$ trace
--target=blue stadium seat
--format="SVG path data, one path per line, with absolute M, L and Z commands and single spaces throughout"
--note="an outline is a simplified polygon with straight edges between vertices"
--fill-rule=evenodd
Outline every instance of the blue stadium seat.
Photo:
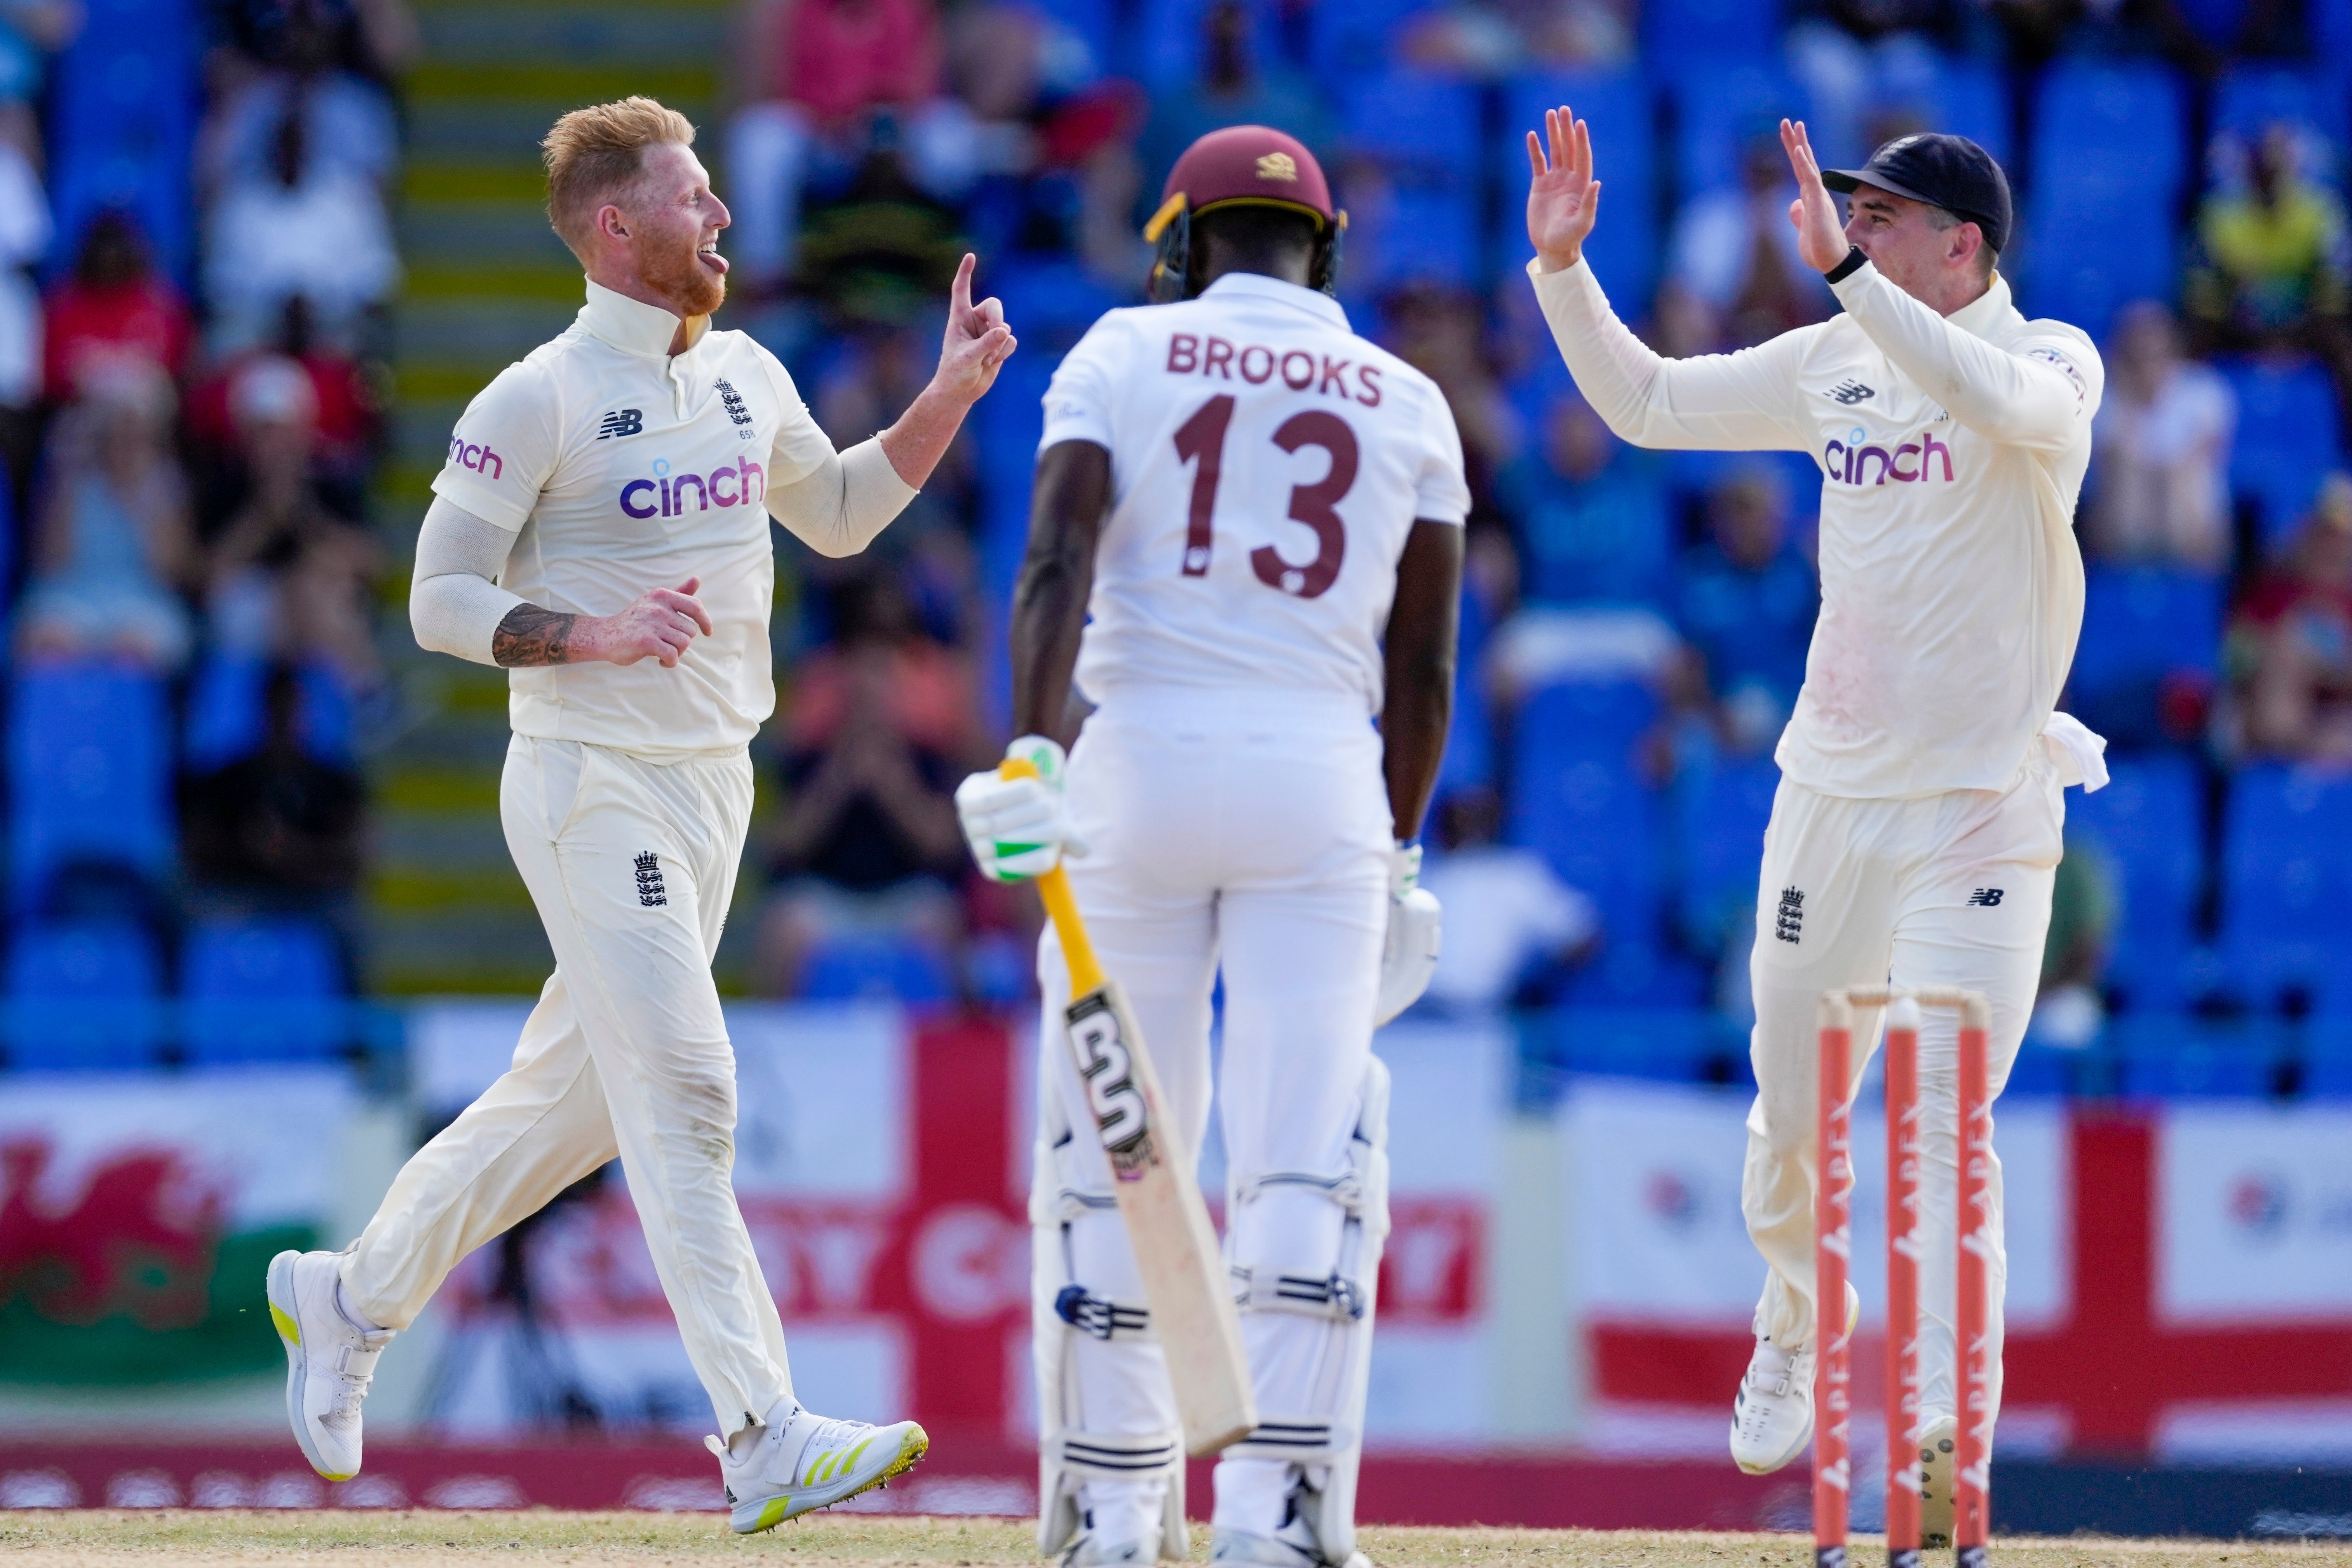
M 2178 258 L 2172 242 L 2148 243 L 2149 234 L 2169 234 L 2174 226 L 2172 199 L 2147 190 L 2046 183 L 2025 208 L 2018 265 L 2020 305 L 2028 317 L 2058 319 L 2104 341 L 2122 306 L 2141 299 L 2172 300 L 2178 292 Z
M 2205 44 L 2217 52 L 2228 51 L 2235 45 L 2247 8 L 2247 0 L 2172 0 L 2181 17 Z
M 20 912 L 40 905 L 59 866 L 79 859 L 103 861 L 153 875 L 166 870 L 175 842 L 170 781 L 170 722 L 163 683 L 153 675 L 116 666 L 46 664 L 26 668 L 16 679 L 10 719 L 12 901 Z
M 1720 61 L 1778 58 L 1781 48 L 1782 6 L 1775 0 L 1650 0 L 1642 9 L 1642 57 L 1652 61 L 1700 59 Z
M 1496 173 L 1509 198 L 1499 204 L 1495 246 L 1497 268 L 1507 274 L 1528 258 L 1523 199 L 1528 176 L 1523 138 L 1529 130 L 1542 135 L 1545 110 L 1565 105 L 1591 125 L 1595 145 L 1596 173 L 1603 183 L 1607 216 L 1584 247 L 1584 255 L 1606 293 L 1624 310 L 1637 310 L 1648 296 L 1658 266 L 1656 127 L 1650 86 L 1637 72 L 1549 71 L 1513 77 L 1503 85 L 1504 134 L 1496 139 Z
M 2197 999 L 2185 993 L 2202 876 L 2202 786 L 2194 763 L 2183 756 L 2159 755 L 2111 761 L 2109 785 L 2095 793 L 2068 792 L 2068 837 L 2089 842 L 2118 880 L 2121 905 L 2107 979 L 2125 995 L 2134 1011 L 2177 1006 Z
M 1386 70 L 1394 59 L 1394 44 L 1400 29 L 1417 14 L 1436 8 L 1434 0 L 1351 0 L 1348 3 L 1312 5 L 1308 16 L 1307 64 L 1319 81 L 1331 82 L 1354 80 Z
M 1559 1008 L 1535 1023 L 1544 1037 L 1537 1047 L 1569 1072 L 1686 1082 L 1710 1081 L 1746 1085 L 1753 1082 L 1745 1033 L 1714 1016 L 1690 1009 L 1575 1005 Z
M 1780 774 L 1770 757 L 1720 762 L 1679 779 L 1674 797 L 1680 851 L 1676 916 L 1687 941 L 1702 952 L 1719 944 L 1743 911 L 1752 910 L 1758 895 L 1763 838 Z
M 161 968 L 154 943 L 143 929 L 126 921 L 93 921 L 32 924 L 20 931 L 8 954 L 9 1063 L 19 1069 L 132 1068 L 153 1065 L 163 1033 L 163 1013 L 158 999 Z
M 2046 72 L 2038 89 L 2032 151 L 2035 169 L 2068 171 L 2063 185 L 2102 195 L 2127 194 L 2154 199 L 2168 205 L 2177 200 L 2189 166 L 2185 106 L 2178 77 L 2161 64 L 2074 57 L 2061 59 Z
M 1408 68 L 1401 68 L 1357 80 L 1347 89 L 1344 103 L 1344 134 L 1352 151 L 1375 157 L 1401 177 L 1456 187 L 1465 183 L 1465 172 L 1484 163 L 1478 89 L 1457 78 Z
M 295 917 L 203 922 L 190 933 L 183 951 L 184 1039 L 191 1060 L 200 1063 L 325 1058 L 333 1055 L 349 1038 L 343 965 L 333 935 L 318 921 Z
M 1114 293 L 1073 258 L 1015 253 L 996 259 L 982 289 L 1002 300 L 1007 320 L 1019 322 L 1024 351 L 1033 342 L 1056 358 L 1076 343 L 1105 311 L 1139 301 Z
M 2179 1016 L 2154 1016 L 2119 1019 L 2110 1028 L 2104 1043 L 2120 1067 L 2118 1088 L 2124 1094 L 2138 1098 L 2263 1098 L 2273 1092 L 2283 1055 L 2274 1031 L 2260 1026 L 2231 1027 Z
M 944 960 L 929 945 L 894 933 L 836 936 L 821 943 L 805 959 L 796 994 L 805 1000 L 892 999 L 913 1004 L 938 1003 L 954 994 L 954 981 Z
M 1940 130 L 1965 136 L 1978 142 L 2006 166 L 2011 159 L 2012 114 L 2008 82 L 1999 68 L 1981 60 L 1947 59 L 1928 101 L 1923 105 L 1928 123 Z
M 69 261 L 90 218 L 106 208 L 125 208 L 135 216 L 163 267 L 184 285 L 191 278 L 194 256 L 194 224 L 189 171 L 199 114 L 197 8 L 174 0 L 87 0 L 82 28 L 51 67 L 47 183 L 59 243 L 52 248 L 52 274 Z
M 252 656 L 211 654 L 201 661 L 190 681 L 186 700 L 182 751 L 186 767 L 203 773 L 253 753 L 266 740 L 265 690 L 268 674 L 268 661 Z M 352 697 L 340 676 L 331 668 L 315 664 L 298 672 L 301 689 L 300 729 L 305 751 L 320 761 L 338 763 L 352 760 L 354 718 Z
M 2219 363 L 2239 402 L 2236 434 L 2231 463 L 2232 490 L 2257 502 L 2261 532 L 2265 544 L 2275 547 L 2289 538 L 2305 517 L 2327 472 L 2344 466 L 2335 386 L 2326 370 L 2311 359 L 2230 358 Z
M 1655 717 L 1655 700 L 1637 682 L 1582 682 L 1548 686 L 1529 695 L 1518 716 L 1509 839 L 1538 850 L 1565 879 L 1594 899 L 1601 912 L 1606 942 L 1612 949 L 1654 952 L 1661 946 L 1662 839 L 1659 802 L 1633 771 L 1633 745 Z
M 2241 771 L 2231 786 L 2222 858 L 2222 949 L 2228 980 L 2246 1001 L 2265 1009 L 2300 995 L 2323 1013 L 2352 1012 L 2352 777 L 2279 765 L 2261 765 Z
M 2336 151 L 2335 173 L 2340 177 L 2347 137 L 2352 137 L 2345 99 L 2339 86 L 2320 73 L 2275 62 L 2252 61 L 2229 66 L 2215 85 L 2211 123 L 2215 132 L 2233 134 L 2251 142 L 2271 124 L 2284 121 L 2324 141 Z
M 1732 186 L 1738 183 L 1743 137 L 1775 125 L 1780 118 L 1803 119 L 1808 114 L 1808 100 L 1801 87 L 1780 68 L 1777 46 L 1731 60 L 1720 58 L 1682 64 L 1669 83 L 1677 127 L 1674 144 L 1675 195 L 1678 202 L 1702 192 Z M 1661 57 L 1685 63 L 1691 58 L 1685 51 Z M 1606 185 L 1608 176 L 1596 168 Z
M 2086 574 L 2084 616 L 2070 680 L 2074 712 L 2119 747 L 2144 745 L 2164 739 L 2158 698 L 2168 682 L 2189 680 L 2210 683 L 2218 671 L 2224 587 L 2218 577 L 2152 568 L 2094 567 Z
M 1120 6 L 1113 0 L 1026 0 L 1027 4 L 1056 27 L 1084 43 L 1097 71 L 1108 70 L 1114 64 Z

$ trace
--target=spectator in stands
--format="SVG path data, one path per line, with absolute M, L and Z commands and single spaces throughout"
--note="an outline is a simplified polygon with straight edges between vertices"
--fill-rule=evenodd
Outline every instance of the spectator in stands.
M 295 120 L 312 158 L 326 171 L 363 181 L 383 196 L 391 192 L 400 153 L 395 109 L 382 79 L 414 49 L 414 24 L 401 5 L 382 1 L 361 7 L 283 4 L 277 0 L 247 0 L 229 6 L 231 33 L 244 41 L 234 68 L 216 71 L 215 107 L 204 130 L 198 151 L 199 183 L 208 196 L 268 171 L 284 122 Z
M 1718 346 L 1730 349 L 1759 343 L 1795 327 L 1823 320 L 1832 312 L 1835 301 L 1818 272 L 1802 265 L 1797 256 L 1795 230 L 1787 215 L 1796 191 L 1774 127 L 1757 126 L 1742 138 L 1740 186 L 1699 193 L 1685 205 L 1676 221 L 1670 247 L 1669 278 L 1674 285 L 1712 315 Z
M 384 431 L 383 414 L 374 384 L 361 363 L 320 342 L 312 329 L 312 313 L 306 297 L 289 297 L 274 342 L 227 360 L 189 394 L 187 426 L 197 470 L 201 518 L 216 524 L 241 505 L 249 477 L 244 472 L 243 439 L 231 408 L 232 397 L 249 367 L 268 362 L 296 362 L 309 375 L 312 416 L 309 462 L 328 509 L 348 517 L 359 517 Z
M 1399 58 L 1418 68 L 1491 79 L 1505 78 L 1533 67 L 1608 68 L 1628 62 L 1635 49 L 1630 6 L 1607 0 L 1459 0 L 1412 15 L 1400 26 L 1394 50 Z
M 365 783 L 355 767 L 315 756 L 303 742 L 303 681 L 291 665 L 273 663 L 264 684 L 265 730 L 258 749 L 210 772 L 184 779 L 180 790 L 184 854 L 201 902 L 231 904 L 217 913 L 309 913 L 323 916 L 348 934 L 366 852 L 367 805 Z
M 385 680 L 373 629 L 373 583 L 384 565 L 381 552 L 366 530 L 329 510 L 320 498 L 310 467 L 317 423 L 310 374 L 299 363 L 282 356 L 248 360 L 229 388 L 230 413 L 242 441 L 251 485 L 245 504 L 213 548 L 208 566 L 207 602 L 214 644 L 226 653 L 285 658 L 309 668 L 331 669 L 352 700 L 365 704 Z
M 1621 443 L 1582 397 L 1570 394 L 1555 400 L 1546 416 L 1539 450 L 1523 455 L 1504 470 L 1496 490 L 1503 510 L 1512 524 L 1518 548 L 1521 595 L 1529 604 L 1556 607 L 1591 605 L 1664 606 L 1671 552 L 1671 521 L 1664 489 L 1654 459 Z
M 1515 1003 L 1544 1000 L 1566 975 L 1587 961 L 1598 946 L 1601 924 L 1591 899 L 1562 881 L 1536 850 L 1499 843 L 1503 810 L 1498 795 L 1486 786 L 1471 786 L 1450 794 L 1436 812 L 1440 855 L 1432 857 L 1422 877 L 1445 910 L 1447 931 L 1425 997 L 1441 1009 L 1475 1013 L 1490 1013 Z
M 132 357 L 85 370 L 81 396 L 55 424 L 34 552 L 33 580 L 20 612 L 17 644 L 32 658 L 124 658 L 158 670 L 177 669 L 189 653 L 192 622 L 180 593 L 192 575 L 195 557 L 184 483 L 170 446 L 175 397 L 161 368 Z
M 37 151 L 37 136 L 26 121 L 20 139 L 8 119 L 0 115 L 0 460 L 5 460 L 16 500 L 22 500 L 38 441 L 37 405 L 42 394 L 41 301 L 31 270 L 46 258 L 54 232 L 49 206 L 33 160 Z
M 1144 194 L 1154 200 L 1179 153 L 1202 134 L 1229 125 L 1254 123 L 1280 127 L 1298 138 L 1321 159 L 1331 141 L 1331 124 L 1315 83 L 1255 56 L 1250 9 L 1237 0 L 1213 0 L 1203 11 L 1203 37 L 1198 79 L 1155 98 L 1143 135 Z
M 1505 395 L 1489 357 L 1484 337 L 1485 316 L 1479 299 L 1465 290 L 1434 284 L 1417 284 L 1402 289 L 1380 302 L 1386 330 L 1380 341 L 1436 383 L 1445 398 L 1463 441 L 1466 476 L 1472 491 L 1474 515 L 1489 515 L 1496 507 L 1496 486 L 1500 471 L 1515 458 L 1522 439 L 1520 421 Z
M 1706 684 L 1716 703 L 1717 731 L 1726 743 L 1744 753 L 1768 751 L 1775 744 L 1801 686 L 1820 598 L 1816 571 L 1791 534 L 1788 490 L 1776 469 L 1759 465 L 1737 468 L 1710 492 L 1707 507 L 1709 539 L 1688 554 L 1681 574 L 1678 616 L 1682 631 L 1705 666 Z
M 82 8 L 75 0 L 9 0 L 0 6 L 0 137 L 31 145 L 38 140 L 30 108 L 40 101 L 49 56 L 62 50 L 80 30 L 84 18 Z
M 381 195 L 369 176 L 316 151 L 298 97 L 276 121 L 264 167 L 231 170 L 207 222 L 205 288 L 214 316 L 212 345 L 215 353 L 231 353 L 259 344 L 278 333 L 290 298 L 308 300 L 317 331 L 327 342 L 347 350 L 375 335 L 372 321 L 397 284 L 400 268 Z
M 131 358 L 160 367 L 176 378 L 184 368 L 192 332 L 190 311 L 169 283 L 154 268 L 136 222 L 126 213 L 109 211 L 94 218 L 82 235 L 73 270 L 50 293 L 46 302 L 43 347 L 46 395 L 58 402 L 71 402 L 88 374 Z
M 2105 1005 L 2101 994 L 2118 905 L 2116 875 L 2102 847 L 2084 835 L 2067 834 L 2053 885 L 2052 911 L 2038 994 L 2028 1033 L 2042 1043 L 2070 1048 L 2088 1046 L 2104 1023 Z
M 887 113 L 895 128 L 887 144 L 903 147 L 918 174 L 926 167 L 928 153 L 963 168 L 970 158 L 955 142 L 969 136 L 971 118 L 942 99 L 943 36 L 931 0 L 755 0 L 744 15 L 743 38 L 734 54 L 736 96 L 745 106 L 730 122 L 726 151 L 733 222 L 728 240 L 743 287 L 771 289 L 788 277 L 798 260 L 799 217 L 804 187 L 812 182 L 845 183 L 875 146 L 875 116 Z
M 2250 593 L 2231 632 L 2230 665 L 2242 685 L 2242 739 L 2248 752 L 2286 760 L 2352 762 L 2352 479 L 2331 475 L 2311 518 L 2295 539 L 2284 565 Z
M 796 987 L 809 955 L 829 941 L 885 939 L 922 946 L 945 958 L 958 944 L 961 922 L 955 887 L 964 878 L 963 845 L 952 802 L 952 788 L 982 755 L 968 667 L 919 631 L 898 584 L 878 574 L 853 582 L 839 592 L 838 643 L 809 658 L 797 672 L 785 725 L 782 773 L 787 799 L 773 836 L 772 886 L 761 924 L 751 965 L 755 990 L 786 995 Z
M 2343 207 L 2334 194 L 2306 180 L 2297 169 L 2294 137 L 2288 126 L 2273 125 L 2252 149 L 2245 186 L 2210 194 L 2199 213 L 2187 291 L 2190 310 L 2220 342 L 2234 345 L 2322 347 L 2331 323 L 2339 322 L 2347 305 L 2347 229 Z
M 2236 418 L 2235 396 L 2226 381 L 2210 367 L 2184 358 L 2175 320 L 2162 303 L 2144 300 L 2126 308 L 2118 322 L 2106 395 L 2095 421 L 2095 484 L 2085 531 L 2087 552 L 2097 559 L 2122 563 L 2147 563 L 2212 574 L 2227 568 L 2234 538 L 2227 469 Z

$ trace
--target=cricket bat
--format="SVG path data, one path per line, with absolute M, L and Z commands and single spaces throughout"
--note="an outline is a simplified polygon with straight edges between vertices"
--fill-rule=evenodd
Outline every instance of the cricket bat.
M 1209 1456 L 1244 1437 L 1258 1422 L 1239 1322 L 1215 1234 L 1197 1183 L 1194 1153 L 1167 1118 L 1149 1052 L 1119 985 L 1099 969 L 1064 868 L 1058 866 L 1035 880 L 1066 959 L 1071 986 L 1066 1034 L 1114 1176 L 1116 1197 L 1144 1282 L 1151 1324 L 1167 1361 L 1188 1450 L 1194 1457 Z M 1028 762 L 1012 758 L 1000 767 L 1004 777 L 1034 775 Z

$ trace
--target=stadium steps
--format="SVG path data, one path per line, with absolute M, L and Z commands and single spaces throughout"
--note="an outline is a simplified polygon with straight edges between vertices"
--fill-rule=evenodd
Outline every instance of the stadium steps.
M 404 563 L 454 422 L 472 395 L 504 366 L 563 328 L 580 307 L 580 271 L 544 222 L 536 142 L 557 114 L 584 103 L 649 91 L 707 126 L 715 100 L 730 13 L 707 0 L 636 0 L 631 4 L 555 5 L 543 0 L 425 0 L 418 8 L 424 55 L 406 80 L 407 155 L 401 181 L 400 231 L 406 280 L 399 314 L 394 447 L 379 488 L 378 508 L 391 550 Z M 405 573 L 387 587 L 386 631 L 416 723 L 375 762 L 378 849 L 371 888 L 373 989 L 394 994 L 535 992 L 551 963 L 543 935 L 502 841 L 496 784 L 507 738 L 503 675 L 415 649 L 404 634 Z

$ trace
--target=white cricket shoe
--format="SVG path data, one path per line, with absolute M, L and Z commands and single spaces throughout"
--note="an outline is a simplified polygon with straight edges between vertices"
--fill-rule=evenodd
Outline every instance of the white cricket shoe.
M 272 1319 L 289 1357 L 288 1413 L 292 1430 L 308 1462 L 326 1479 L 341 1482 L 359 1473 L 362 1462 L 362 1408 L 379 1355 L 394 1331 L 363 1328 L 345 1306 L 340 1288 L 340 1253 L 286 1251 L 275 1256 L 267 1271 L 267 1295 Z
M 1760 1336 L 1735 1397 L 1734 1415 L 1729 1430 L 1729 1449 L 1737 1466 L 1747 1474 L 1772 1474 L 1801 1456 L 1811 1437 L 1814 1424 L 1813 1390 L 1816 1353 L 1813 1350 L 1791 1352 Z M 1849 1283 L 1847 1331 L 1850 1335 L 1859 1317 L 1859 1292 Z
M 1813 1351 L 1790 1352 L 1760 1337 L 1735 1396 L 1734 1415 L 1729 1430 L 1729 1450 L 1739 1469 L 1753 1476 L 1770 1473 L 1784 1468 L 1804 1451 L 1813 1430 L 1812 1383 L 1817 1356 Z
M 716 1436 L 706 1437 L 706 1445 L 719 1458 L 734 1531 L 756 1533 L 810 1511 L 827 1507 L 877 1486 L 911 1469 L 927 1453 L 929 1439 L 921 1426 L 910 1421 L 884 1426 L 821 1417 L 788 1400 L 778 1406 L 745 1453 L 738 1457 Z
M 1218 1529 L 1213 1535 L 1211 1562 L 1249 1565 L 1253 1568 L 1372 1568 L 1369 1558 L 1360 1551 L 1351 1551 L 1343 1558 L 1333 1558 L 1325 1551 L 1318 1525 L 1325 1498 L 1295 1471 L 1286 1520 L 1271 1536 L 1235 1529 Z
M 1124 1568 L 1128 1564 L 1145 1568 L 1160 1560 L 1160 1531 L 1150 1530 L 1144 1537 L 1114 1544 L 1099 1543 L 1090 1530 L 1081 1533 L 1066 1547 L 1058 1558 L 1058 1568 Z
M 1925 1414 L 1920 1431 L 1919 1456 L 1922 1482 L 1920 1512 L 1921 1545 L 1926 1549 L 1948 1549 L 1953 1543 L 1955 1529 L 1955 1486 L 1958 1421 L 1953 1415 L 1931 1411 Z

